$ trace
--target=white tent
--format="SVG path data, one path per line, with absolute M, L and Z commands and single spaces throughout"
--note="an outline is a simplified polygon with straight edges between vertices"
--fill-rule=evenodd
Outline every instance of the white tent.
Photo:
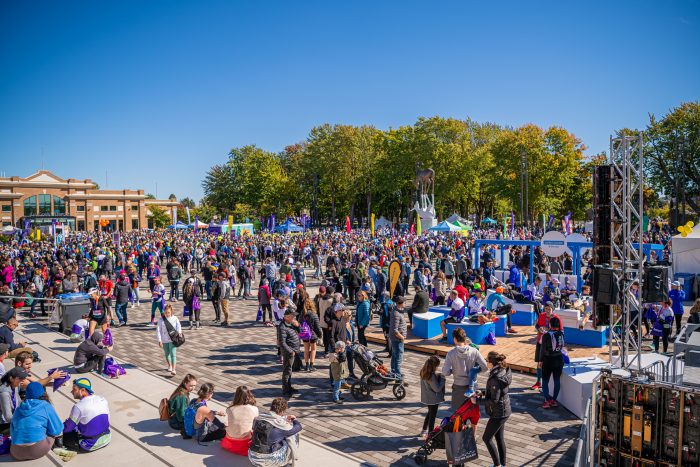
M 378 229 L 385 227 L 392 227 L 392 222 L 382 216 L 377 220 L 375 220 L 374 225 L 375 230 Z
M 195 223 L 191 224 L 190 225 L 194 227 L 196 223 L 196 228 L 200 229 L 209 227 L 209 224 L 204 223 L 198 220 Z
M 450 223 L 455 223 L 457 220 L 460 224 L 465 225 L 470 225 L 471 223 L 467 220 L 463 218 L 456 213 L 455 213 L 446 219 L 446 221 Z
M 673 269 L 673 273 L 687 273 L 700 274 L 700 225 L 696 225 L 690 234 L 684 237 L 680 234 L 673 236 L 672 241 Z

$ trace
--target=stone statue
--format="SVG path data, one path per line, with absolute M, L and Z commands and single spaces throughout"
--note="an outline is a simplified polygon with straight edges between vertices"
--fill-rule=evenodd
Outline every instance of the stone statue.
M 434 189 L 435 173 L 432 168 L 424 169 L 420 169 L 420 163 L 416 163 L 416 177 L 414 183 L 416 190 L 416 200 L 414 209 L 421 218 L 422 225 L 426 228 L 432 227 L 436 224 L 434 203 Z

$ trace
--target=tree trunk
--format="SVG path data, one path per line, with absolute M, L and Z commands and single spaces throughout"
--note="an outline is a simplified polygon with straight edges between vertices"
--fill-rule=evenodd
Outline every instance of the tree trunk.
M 335 193 L 332 193 L 331 198 L 332 203 L 331 210 L 331 217 L 333 220 L 334 225 L 336 222 L 336 216 L 335 197 Z

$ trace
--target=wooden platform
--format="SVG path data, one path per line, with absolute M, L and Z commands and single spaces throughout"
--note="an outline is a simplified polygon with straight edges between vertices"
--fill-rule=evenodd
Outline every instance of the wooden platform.
M 532 326 L 512 326 L 518 333 L 496 338 L 497 342 L 495 346 L 487 345 L 480 345 L 480 351 L 485 358 L 491 350 L 496 350 L 506 355 L 508 363 L 513 370 L 531 373 L 535 373 L 536 369 L 534 357 L 536 338 L 536 332 Z M 405 349 L 428 354 L 433 354 L 443 357 L 453 347 L 445 342 L 439 342 L 439 336 L 435 339 L 424 339 L 414 336 L 409 329 L 409 336 L 405 342 Z M 608 361 L 608 347 L 596 348 L 573 345 L 566 345 L 568 353 L 571 358 L 588 357 L 597 357 Z M 368 341 L 376 343 L 385 344 L 385 340 L 380 328 L 376 327 L 369 327 L 366 332 L 366 337 Z

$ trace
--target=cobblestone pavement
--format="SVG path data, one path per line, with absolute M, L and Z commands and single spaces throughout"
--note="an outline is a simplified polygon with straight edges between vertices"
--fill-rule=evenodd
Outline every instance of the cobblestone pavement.
M 329 446 L 351 454 L 377 466 L 398 465 L 415 465 L 412 456 L 420 445 L 417 435 L 421 431 L 425 410 L 420 401 L 419 370 L 426 356 L 408 351 L 402 367 L 410 385 L 406 399 L 396 402 L 390 388 L 372 393 L 370 401 L 357 402 L 347 393 L 344 405 L 333 404 L 328 389 L 328 366 L 325 359 L 320 358 L 315 373 L 294 373 L 293 384 L 302 392 L 290 402 L 290 409 L 300 417 L 307 435 Z M 246 385 L 253 389 L 259 405 L 268 407 L 271 399 L 281 395 L 281 366 L 276 355 L 275 328 L 253 323 L 257 312 L 257 301 L 232 299 L 230 303 L 233 326 L 225 328 L 213 324 L 214 312 L 210 302 L 203 302 L 201 330 L 188 331 L 185 324 L 186 343 L 178 349 L 178 375 L 173 378 L 176 382 L 188 372 L 197 376 L 200 383 L 207 381 L 215 384 L 217 400 L 231 400 L 237 386 Z M 535 379 L 529 375 L 514 373 L 511 394 L 513 413 L 506 426 L 508 457 L 507 464 L 525 466 L 572 465 L 581 421 L 564 409 L 541 410 L 542 396 L 529 388 Z M 170 377 L 162 353 L 157 344 L 154 328 L 146 326 L 151 303 L 146 303 L 137 308 L 129 308 L 129 326 L 115 329 L 115 355 L 161 376 Z M 490 458 L 482 441 L 478 439 L 480 458 L 471 465 L 490 465 Z M 436 451 L 427 465 L 445 465 L 444 451 Z M 183 322 L 181 301 L 173 304 L 177 314 Z M 449 406 L 443 405 L 437 419 L 449 415 Z M 311 289 L 314 293 L 317 285 L 312 282 Z

